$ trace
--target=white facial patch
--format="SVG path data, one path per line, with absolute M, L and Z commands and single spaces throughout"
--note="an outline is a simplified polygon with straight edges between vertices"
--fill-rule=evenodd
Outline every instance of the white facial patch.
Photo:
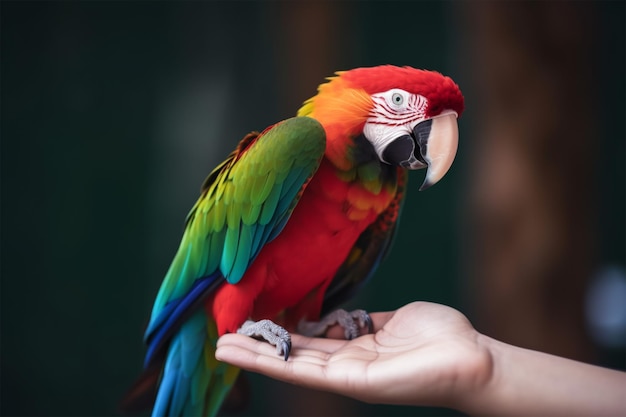
M 383 152 L 391 142 L 400 137 L 406 135 L 410 135 L 414 126 L 425 118 L 425 112 L 427 105 L 427 99 L 423 96 L 409 93 L 401 89 L 392 89 L 385 92 L 375 94 L 371 96 L 374 103 L 372 111 L 364 126 L 364 136 L 372 143 L 379 158 L 383 160 Z

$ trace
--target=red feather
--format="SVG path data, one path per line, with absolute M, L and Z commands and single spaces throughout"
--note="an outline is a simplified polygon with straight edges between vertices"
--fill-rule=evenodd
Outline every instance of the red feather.
M 397 67 L 389 65 L 375 67 L 354 69 L 340 74 L 341 78 L 354 88 L 356 87 L 364 89 L 369 95 L 386 91 L 393 88 L 400 88 L 411 93 L 419 94 L 428 99 L 429 104 L 426 116 L 431 117 L 437 115 L 446 109 L 454 110 L 460 116 L 464 109 L 464 99 L 457 84 L 450 78 L 434 71 L 421 70 L 410 67 Z

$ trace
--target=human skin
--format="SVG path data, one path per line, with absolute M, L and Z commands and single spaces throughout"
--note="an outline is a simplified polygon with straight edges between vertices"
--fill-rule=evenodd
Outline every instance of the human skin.
M 277 355 L 274 346 L 242 335 L 228 334 L 221 337 L 217 344 L 216 358 L 242 368 L 305 387 L 337 393 L 370 403 L 448 407 L 474 415 L 525 416 L 532 415 L 555 416 L 626 416 L 626 373 L 599 367 L 503 343 L 477 332 L 466 317 L 455 309 L 434 303 L 414 302 L 395 311 L 371 314 L 375 332 L 349 341 L 337 339 L 343 333 L 339 328 L 330 329 L 328 338 L 310 338 L 292 334 L 292 353 L 287 362 Z

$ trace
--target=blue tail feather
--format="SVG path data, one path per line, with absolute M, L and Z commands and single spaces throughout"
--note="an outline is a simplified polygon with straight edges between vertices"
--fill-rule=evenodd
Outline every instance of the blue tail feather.
M 191 288 L 184 297 L 169 302 L 152 322 L 146 331 L 145 335 L 145 339 L 148 344 L 148 348 L 144 362 L 144 367 L 148 367 L 155 358 L 167 341 L 187 317 L 195 311 L 196 305 L 200 303 L 204 298 L 204 296 L 222 282 L 223 278 L 219 272 L 215 272 L 209 276 L 196 280 Z
M 203 359 L 204 346 L 208 335 L 207 328 L 207 320 L 204 312 L 200 311 L 191 316 L 181 327 L 179 332 L 174 336 L 170 344 L 161 383 L 152 413 L 152 417 L 165 416 L 176 416 L 185 415 L 187 407 L 203 409 L 205 400 L 204 396 L 198 397 L 192 393 L 200 387 L 193 386 L 195 381 L 202 378 L 209 380 L 213 371 L 207 367 Z

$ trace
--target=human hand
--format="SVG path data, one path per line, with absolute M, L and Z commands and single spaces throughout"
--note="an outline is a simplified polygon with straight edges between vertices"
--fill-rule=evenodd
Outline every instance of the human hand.
M 270 377 L 310 388 L 337 393 L 372 403 L 440 406 L 458 408 L 467 397 L 482 389 L 491 377 L 492 360 L 489 351 L 481 343 L 482 337 L 461 312 L 442 305 L 416 301 L 395 311 L 371 314 L 375 332 L 349 341 L 334 339 L 310 338 L 292 334 L 292 352 L 288 361 L 277 355 L 274 346 L 237 334 L 228 334 L 221 337 L 217 345 L 216 358 L 248 370 L 262 373 Z

